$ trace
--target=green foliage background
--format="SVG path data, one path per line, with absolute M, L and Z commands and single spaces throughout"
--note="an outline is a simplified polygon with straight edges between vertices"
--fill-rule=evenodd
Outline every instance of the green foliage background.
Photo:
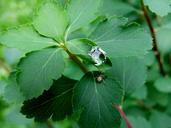
M 171 77 L 170 79 L 171 71 L 171 18 L 171 14 L 168 14 L 171 10 L 165 6 L 170 2 L 166 1 L 166 3 L 161 3 L 164 1 L 160 0 L 157 2 L 162 4 L 154 4 L 153 0 L 152 1 L 145 0 L 145 4 L 149 5 L 149 8 L 151 11 L 150 15 L 153 21 L 155 27 L 158 43 L 159 49 L 161 53 L 163 60 L 164 67 L 168 75 L 163 78 L 160 73 L 158 67 L 157 62 L 155 59 L 154 53 L 151 50 L 144 58 L 145 62 L 148 67 L 147 76 L 147 82 L 142 86 L 135 91 L 130 96 L 126 97 L 126 101 L 123 105 L 127 115 L 134 128 L 167 128 L 171 127 Z M 20 101 L 20 95 L 10 93 L 5 93 L 5 89 L 9 76 L 9 71 L 14 68 L 19 60 L 25 53 L 13 48 L 7 48 L 1 45 L 0 48 L 0 108 L 0 128 L 48 128 L 47 123 L 36 123 L 31 119 L 26 119 L 20 112 L 21 104 L 7 102 L 6 98 L 13 100 L 14 98 Z M 0 33 L 11 27 L 16 27 L 16 26 L 30 23 L 33 16 L 35 8 L 40 5 L 40 0 L 0 0 Z M 101 11 L 109 16 L 113 13 L 117 16 L 123 16 L 128 18 L 128 23 L 132 21 L 139 23 L 144 28 L 149 31 L 142 14 L 140 2 L 139 0 L 113 0 L 115 4 L 108 3 L 106 7 Z M 75 122 L 74 122 L 74 116 L 73 119 L 65 119 L 64 121 L 53 123 L 54 128 L 69 128 L 71 127 L 76 128 L 77 126 Z M 125 124 L 123 121 L 121 128 L 126 128 Z M 143 67 L 139 67 L 136 71 L 141 69 Z M 159 15 L 155 15 L 153 11 Z M 131 86 L 135 86 L 131 82 Z M 119 62 L 116 59 L 115 62 Z

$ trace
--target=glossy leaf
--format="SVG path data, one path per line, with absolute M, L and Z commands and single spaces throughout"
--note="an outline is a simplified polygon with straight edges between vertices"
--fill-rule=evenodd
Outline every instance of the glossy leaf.
M 131 93 L 144 84 L 147 76 L 146 75 L 146 68 L 144 63 L 141 59 L 134 57 L 129 57 L 125 58 L 116 58 L 111 60 L 112 64 L 112 66 L 111 70 L 108 71 L 109 75 L 120 82 L 121 86 L 123 89 L 125 93 Z
M 111 58 L 118 57 L 138 56 L 142 56 L 146 54 L 148 50 L 150 50 L 152 47 L 151 39 L 148 33 L 147 33 L 142 29 L 138 26 L 134 24 L 126 26 L 125 27 L 126 20 L 122 18 L 120 19 L 116 18 L 112 18 L 111 20 L 101 23 L 99 27 L 94 31 L 90 37 L 93 41 L 97 43 L 102 49 L 104 49 Z
M 60 41 L 63 39 L 66 28 L 68 24 L 67 15 L 65 11 L 64 11 L 62 7 L 60 7 L 57 3 L 53 2 L 48 2 L 44 4 L 43 4 L 41 8 L 39 10 L 37 16 L 34 20 L 34 27 L 37 29 L 39 33 L 45 36 L 54 38 Z
M 109 76 L 107 76 L 105 80 L 100 82 L 95 81 L 97 76 L 98 78 L 98 74 L 99 73 L 95 72 L 93 73 L 89 73 L 87 74 L 77 83 L 75 89 L 74 87 L 73 106 L 75 111 L 82 110 L 79 121 L 79 124 L 81 128 L 88 128 L 86 127 L 93 128 L 103 128 L 107 126 L 109 128 L 118 127 L 120 122 L 120 116 L 116 109 L 115 109 L 114 105 L 120 104 L 122 95 L 122 90 L 118 82 L 113 79 Z
M 31 98 L 39 96 L 45 90 L 49 89 L 52 84 L 53 80 L 60 78 L 64 70 L 64 62 L 62 52 L 62 50 L 57 48 L 49 48 L 47 49 L 42 49 L 44 50 L 34 52 L 27 55 L 26 58 L 23 58 L 20 63 L 19 66 L 20 73 L 18 77 L 18 79 L 19 85 L 26 99 L 31 99 Z
M 69 4 L 67 9 L 70 21 L 70 23 L 67 30 L 67 34 L 66 36 L 70 33 L 80 28 L 85 26 L 86 25 L 87 25 L 98 17 L 97 13 L 101 3 L 101 0 L 71 0 Z

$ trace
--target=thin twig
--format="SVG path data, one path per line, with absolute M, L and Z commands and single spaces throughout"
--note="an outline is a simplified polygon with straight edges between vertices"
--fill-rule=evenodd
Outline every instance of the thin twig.
M 126 115 L 123 110 L 121 106 L 119 105 L 118 105 L 113 106 L 117 109 L 123 119 L 124 119 L 126 124 L 128 128 L 133 128 L 131 124 L 126 116 Z
M 144 16 L 150 30 L 153 41 L 153 50 L 154 52 L 159 66 L 160 72 L 162 75 L 163 76 L 167 75 L 166 74 L 165 70 L 164 69 L 163 62 L 162 61 L 160 52 L 157 45 L 157 40 L 155 30 L 153 26 L 152 22 L 149 15 L 148 16 L 148 12 L 144 4 L 143 0 L 141 0 L 142 9 L 144 14 Z
M 79 66 L 81 70 L 85 73 L 89 72 L 88 68 L 84 65 L 81 61 L 75 54 L 71 53 L 65 45 L 61 45 L 61 46 L 67 53 L 72 60 Z

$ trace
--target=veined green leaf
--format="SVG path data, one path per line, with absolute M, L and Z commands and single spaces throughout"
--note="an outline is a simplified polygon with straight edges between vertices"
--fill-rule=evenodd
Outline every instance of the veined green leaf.
M 97 13 L 101 3 L 101 0 L 71 0 L 71 2 L 69 4 L 67 9 L 70 20 L 70 23 L 67 30 L 66 35 L 66 39 L 68 35 L 68 34 L 80 28 L 85 26 L 86 25 L 87 25 L 98 17 L 99 16 L 95 13 Z
M 34 31 L 32 27 L 22 27 L 24 28 L 13 29 L 9 30 L 5 33 L 1 35 L 0 36 L 0 43 L 1 43 L 6 46 L 8 47 L 12 47 L 17 48 L 26 52 L 28 52 L 42 49 L 43 48 L 51 46 L 56 45 L 56 42 L 51 39 L 46 38 L 41 36 Z
M 97 72 L 93 72 L 95 73 L 89 73 L 87 74 L 77 83 L 75 89 L 74 87 L 74 91 L 73 102 L 74 110 L 77 111 L 81 109 L 82 111 L 81 116 L 80 114 L 79 124 L 81 128 L 103 128 L 107 126 L 109 128 L 114 128 L 119 126 L 120 120 L 120 116 L 116 109 L 115 109 L 114 105 L 120 104 L 122 95 L 122 90 L 118 82 L 108 76 L 103 80 L 105 81 L 98 82 L 96 81 L 96 77 L 98 77 Z
M 128 26 L 124 26 L 127 20 L 123 19 L 113 18 L 111 20 L 101 23 L 99 27 L 94 31 L 90 37 L 93 41 L 97 43 L 101 48 L 107 52 L 108 56 L 112 58 L 119 57 L 137 56 L 141 56 L 146 54 L 148 50 L 152 49 L 151 36 L 138 26 L 134 24 Z
M 19 69 L 21 73 L 19 74 L 18 78 L 18 82 L 21 89 L 26 99 L 31 99 L 31 98 L 39 96 L 45 90 L 49 89 L 52 84 L 53 80 L 60 78 L 64 70 L 64 62 L 62 52 L 62 50 L 57 48 L 47 48 L 49 49 L 45 49 L 28 54 L 26 57 L 22 59 L 19 65 Z
M 41 8 L 40 8 L 36 18 L 35 17 L 34 24 L 35 28 L 37 29 L 39 33 L 45 36 L 54 38 L 58 40 L 59 41 L 63 40 L 65 31 L 68 24 L 67 15 L 63 8 L 59 6 L 59 5 L 52 2 L 48 2 L 44 4 L 43 4 Z
M 109 76 L 110 76 L 119 81 L 121 85 L 121 86 L 126 93 L 130 93 L 134 91 L 138 88 L 142 86 L 145 82 L 147 76 L 146 73 L 146 67 L 143 61 L 144 60 L 139 59 L 135 57 L 129 57 L 125 58 L 119 58 L 111 59 L 112 64 L 112 68 L 108 71 Z
M 52 118 L 54 121 L 66 119 L 64 118 L 72 114 L 72 94 L 73 88 L 76 82 L 76 81 L 69 79 L 65 77 L 61 77 L 61 78 L 54 82 L 52 86 L 49 90 L 44 92 L 42 95 L 37 98 L 32 99 L 24 102 L 24 104 L 22 107 L 21 112 L 29 118 L 33 118 L 34 116 L 35 121 L 45 121 L 50 118 Z

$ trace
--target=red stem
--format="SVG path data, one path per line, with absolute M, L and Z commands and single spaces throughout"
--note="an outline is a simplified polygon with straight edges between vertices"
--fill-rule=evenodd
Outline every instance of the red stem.
M 126 116 L 126 115 L 123 110 L 121 106 L 120 105 L 116 105 L 115 108 L 117 109 L 121 116 L 125 121 L 128 128 L 133 128 L 131 124 Z
M 161 57 L 161 54 L 158 48 L 157 44 L 157 40 L 155 30 L 153 26 L 152 22 L 149 15 L 148 16 L 148 12 L 144 4 L 143 0 L 141 0 L 142 9 L 144 14 L 144 16 L 150 30 L 153 41 L 153 50 L 154 52 L 159 66 L 160 72 L 162 75 L 163 76 L 167 75 L 166 74 L 166 72 L 165 72 Z

